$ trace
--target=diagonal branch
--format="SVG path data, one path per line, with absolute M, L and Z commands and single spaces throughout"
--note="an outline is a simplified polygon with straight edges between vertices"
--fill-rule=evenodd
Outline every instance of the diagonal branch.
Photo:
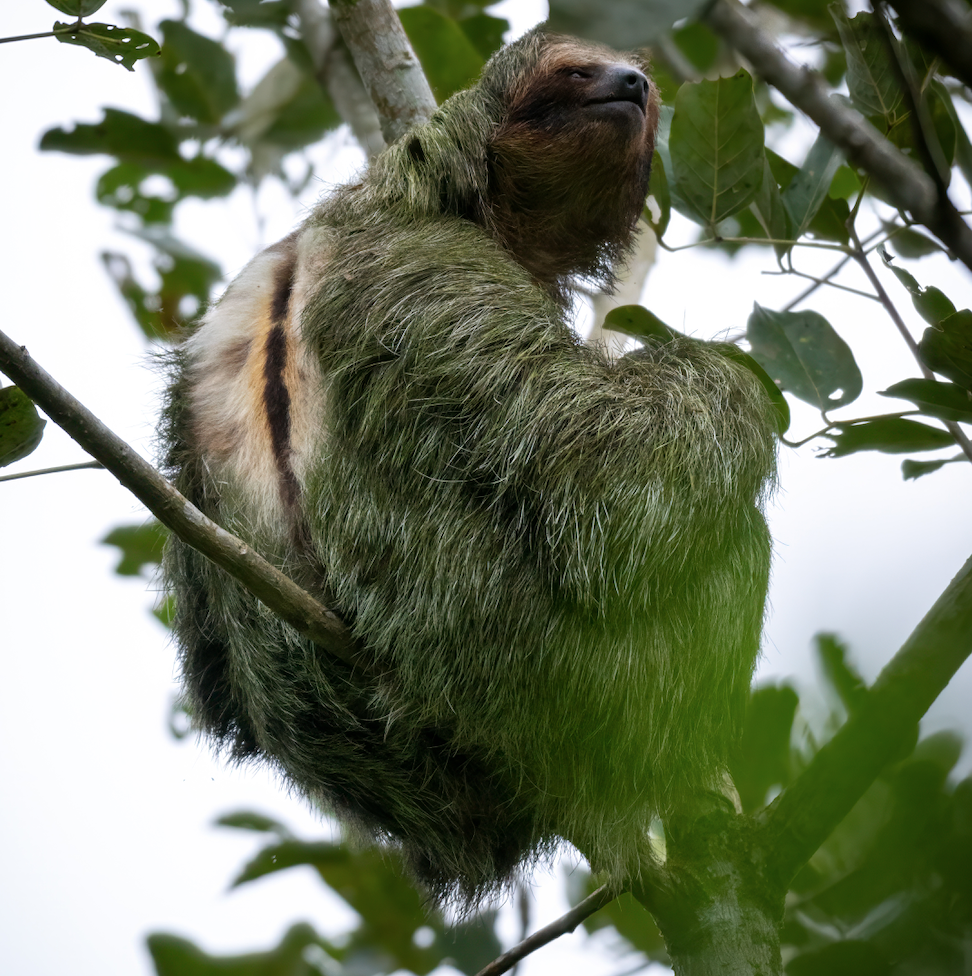
M 0 331 L 0 369 L 38 405 L 86 451 L 99 461 L 163 523 L 184 541 L 208 557 L 240 582 L 269 608 L 302 634 L 342 661 L 354 665 L 360 655 L 344 623 L 286 576 L 252 550 L 248 544 L 222 529 L 191 504 L 153 467 L 108 428 L 32 360 L 27 350 Z
M 967 6 L 956 0 L 888 0 L 897 12 L 903 29 L 940 57 L 965 85 L 972 87 L 972 16 Z
M 794 65 L 760 29 L 746 9 L 735 0 L 716 0 L 706 16 L 707 23 L 750 62 L 755 72 L 771 84 L 815 122 L 826 137 L 845 152 L 850 160 L 867 171 L 880 182 L 897 207 L 911 213 L 916 221 L 928 228 L 972 271 L 972 231 L 945 196 L 939 196 L 931 178 L 880 134 L 863 116 L 831 95 L 823 79 L 814 71 Z
M 618 892 L 605 885 L 596 890 L 572 909 L 553 922 L 537 931 L 507 952 L 498 957 L 477 973 L 477 976 L 500 976 L 508 971 L 526 956 L 563 935 L 573 932 L 582 921 L 614 900 Z
M 801 776 L 763 813 L 762 846 L 769 853 L 768 873 L 774 882 L 784 887 L 856 803 L 887 763 L 904 753 L 922 716 L 972 651 L 972 558 L 969 559 L 879 676 L 860 707 L 826 746 L 819 752 Z

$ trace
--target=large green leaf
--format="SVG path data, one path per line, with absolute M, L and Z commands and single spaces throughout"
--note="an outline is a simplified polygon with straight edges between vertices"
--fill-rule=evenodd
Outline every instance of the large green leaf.
M 647 45 L 658 40 L 670 31 L 676 22 L 694 17 L 707 6 L 708 0 L 614 0 L 610 2 L 592 3 L 588 0 L 549 0 L 548 26 L 553 30 L 602 42 L 618 49 L 624 50 Z
M 41 138 L 39 149 L 46 151 L 59 151 L 77 155 L 98 154 L 114 155 L 121 160 L 139 162 L 148 165 L 180 159 L 177 139 L 168 129 L 158 123 L 150 122 L 132 113 L 112 108 L 104 108 L 104 119 L 99 123 L 74 125 L 71 129 L 53 128 L 46 131 Z
M 941 420 L 972 423 L 972 398 L 968 390 L 957 384 L 940 382 L 932 379 L 914 378 L 895 383 L 885 391 L 881 391 L 879 395 L 909 400 L 923 413 Z
M 87 48 L 97 55 L 133 71 L 135 62 L 142 59 L 159 55 L 160 51 L 158 43 L 150 36 L 140 31 L 130 28 L 121 28 L 111 24 L 95 23 L 86 23 L 79 27 L 73 24 L 55 22 L 53 28 L 59 42 Z
M 483 67 L 483 58 L 457 23 L 451 18 L 428 6 L 422 5 L 402 8 L 398 11 L 402 24 L 425 73 L 436 99 L 440 103 L 454 93 L 468 87 L 476 81 Z
M 716 224 L 746 207 L 756 196 L 763 178 L 763 126 L 753 97 L 752 78 L 742 69 L 734 77 L 683 85 L 676 96 L 669 143 L 673 181 L 688 209 L 686 214 L 713 230 Z
M 867 421 L 834 424 L 839 433 L 826 434 L 836 443 L 824 455 L 830 457 L 840 457 L 859 452 L 872 450 L 893 454 L 935 450 L 955 445 L 954 439 L 947 431 L 904 418 L 889 416 Z
M 163 36 L 161 67 L 156 81 L 179 113 L 205 123 L 217 123 L 239 100 L 235 72 L 235 59 L 225 46 L 193 30 L 182 21 L 163 20 L 160 24 Z
M 901 283 L 910 293 L 915 308 L 924 319 L 933 326 L 938 325 L 942 320 L 955 313 L 956 309 L 951 300 L 939 289 L 934 286 L 923 286 L 907 271 L 893 264 L 887 256 L 882 254 L 885 264 L 894 274 Z
M 847 59 L 847 82 L 852 102 L 867 117 L 881 117 L 886 128 L 891 128 L 902 117 L 902 87 L 888 47 L 888 42 L 880 25 L 871 13 L 860 13 L 851 19 L 846 18 L 842 5 L 834 3 L 830 7 Z
M 153 520 L 146 523 L 116 527 L 101 539 L 102 544 L 114 546 L 120 550 L 121 558 L 114 571 L 119 575 L 128 576 L 140 574 L 146 567 L 150 573 L 160 564 L 165 542 L 168 536 L 168 530 L 157 521 Z
M 755 305 L 747 324 L 747 337 L 751 345 L 752 354 L 780 387 L 821 410 L 831 409 L 851 403 L 861 392 L 863 381 L 858 367 L 850 349 L 824 317 L 813 311 L 777 312 Z
M 48 4 L 58 10 L 58 11 L 67 15 L 81 18 L 89 16 L 101 8 L 108 0 L 45 0 Z
M 919 344 L 919 353 L 924 364 L 930 369 L 951 380 L 966 390 L 972 390 L 972 311 L 964 309 L 946 317 L 935 327 L 926 329 Z
M 41 441 L 46 421 L 38 415 L 36 408 L 28 396 L 15 385 L 0 389 L 0 467 L 6 466 L 27 456 L 34 451 Z

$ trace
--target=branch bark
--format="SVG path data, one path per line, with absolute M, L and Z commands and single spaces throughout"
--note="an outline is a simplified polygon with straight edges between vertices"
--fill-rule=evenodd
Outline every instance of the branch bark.
M 378 113 L 384 138 L 387 143 L 393 142 L 409 129 L 428 120 L 436 107 L 435 99 L 399 19 L 389 0 L 332 0 L 330 7 L 334 22 L 348 47 L 366 89 Z
M 972 17 L 967 6 L 953 0 L 888 0 L 898 13 L 902 28 L 939 56 L 965 85 L 972 87 Z
M 351 665 L 358 664 L 358 651 L 346 626 L 336 615 L 322 606 L 309 594 L 251 549 L 249 545 L 222 529 L 191 504 L 156 470 L 62 387 L 31 358 L 27 350 L 0 331 L 0 369 L 84 449 L 95 458 L 127 488 L 166 526 L 233 576 L 275 613 L 330 654 Z
M 909 212 L 943 242 L 968 268 L 972 271 L 972 231 L 946 197 L 940 197 L 932 180 L 918 166 L 878 133 L 862 115 L 830 94 L 824 81 L 816 72 L 795 66 L 760 29 L 746 9 L 735 0 L 716 0 L 705 18 L 709 25 L 749 61 L 754 71 L 775 87 L 817 124 L 824 135 L 847 154 L 849 160 L 865 169 L 884 187 L 896 206 Z
M 763 813 L 762 846 L 768 856 L 767 877 L 784 889 L 795 874 L 857 802 L 884 767 L 907 750 L 918 722 L 972 651 L 972 562 L 970 558 L 878 677 L 861 707 L 820 751 L 800 777 Z

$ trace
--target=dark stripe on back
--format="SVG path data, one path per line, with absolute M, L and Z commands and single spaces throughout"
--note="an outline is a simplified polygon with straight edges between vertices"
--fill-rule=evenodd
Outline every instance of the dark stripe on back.
M 264 401 L 270 430 L 272 449 L 280 480 L 281 494 L 286 505 L 290 508 L 295 507 L 298 501 L 299 487 L 290 462 L 290 444 L 291 422 L 290 411 L 291 399 L 284 378 L 287 356 L 287 340 L 285 330 L 280 323 L 271 329 L 266 342 L 264 372 Z

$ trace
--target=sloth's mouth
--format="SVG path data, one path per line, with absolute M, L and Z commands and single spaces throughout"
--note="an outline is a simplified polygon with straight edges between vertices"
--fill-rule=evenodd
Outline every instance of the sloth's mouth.
M 591 99 L 585 103 L 587 107 L 594 106 L 620 106 L 624 111 L 626 106 L 632 106 L 636 108 L 642 116 L 646 113 L 646 100 L 634 94 L 633 95 L 607 96 L 609 97 Z

